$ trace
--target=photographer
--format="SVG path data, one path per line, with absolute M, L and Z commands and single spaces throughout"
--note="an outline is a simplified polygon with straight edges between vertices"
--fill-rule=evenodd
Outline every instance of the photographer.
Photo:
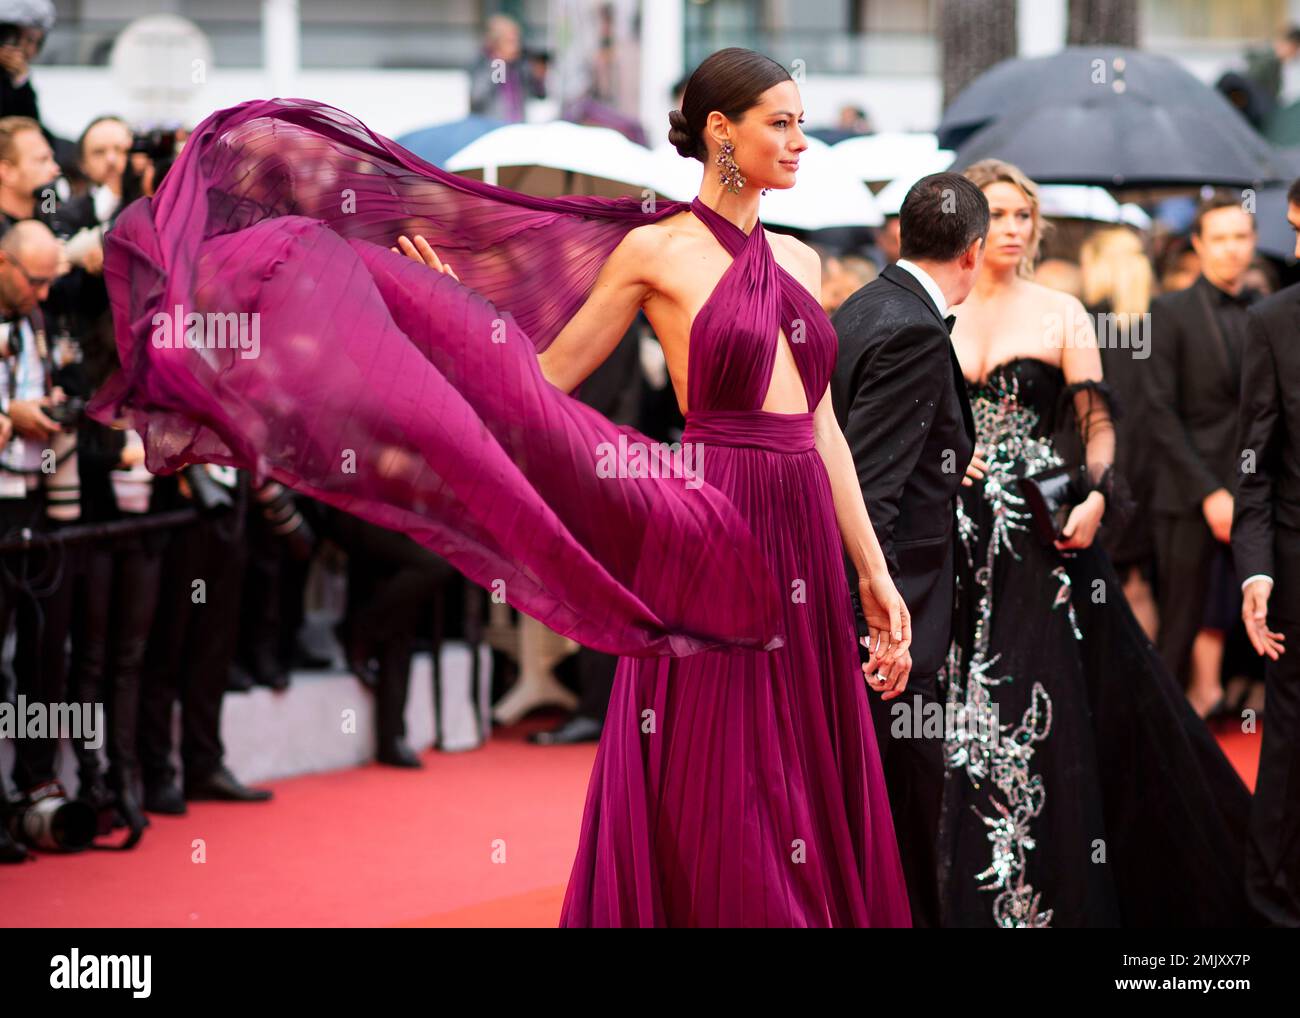
M 0 116 L 20 115 L 39 122 L 36 96 L 30 78 L 30 65 L 42 48 L 47 34 L 55 22 L 55 11 L 49 0 L 0 0 Z
M 520 26 L 512 17 L 498 14 L 488 18 L 482 52 L 470 72 L 470 109 L 472 114 L 495 118 L 512 124 L 525 120 L 525 103 L 528 98 L 546 98 L 544 61 L 532 56 L 526 56 L 522 48 Z
M 23 116 L 7 116 L 0 119 L 0 229 L 18 221 L 37 218 L 40 208 L 39 196 L 46 188 L 53 194 L 53 183 L 59 175 L 59 168 L 49 143 L 36 120 Z
M 82 172 L 90 183 L 90 189 L 85 198 L 90 204 L 90 220 L 97 225 L 109 223 L 122 206 L 124 176 L 134 141 L 131 129 L 122 118 L 112 115 L 105 115 L 92 120 L 78 140 L 78 156 Z M 88 270 L 97 271 L 93 265 L 87 264 Z
M 225 766 L 219 718 L 238 633 L 240 593 L 247 560 L 246 521 L 250 494 L 247 474 L 230 468 L 195 465 L 174 474 L 154 476 L 148 490 L 148 512 L 163 512 L 192 507 L 200 510 L 197 522 L 165 531 L 140 554 L 162 556 L 156 567 L 159 583 L 139 674 L 138 763 L 145 812 L 185 815 L 186 800 L 267 801 L 272 792 L 244 786 Z M 177 155 L 178 133 L 173 131 L 153 131 L 134 138 L 122 174 L 120 212 L 139 196 L 151 197 Z M 179 700 L 181 708 L 181 785 L 173 763 L 173 708 Z M 126 508 L 128 477 L 115 478 L 118 509 Z M 140 452 L 127 446 L 118 469 L 138 467 Z M 134 782 L 135 774 L 119 774 L 113 790 L 118 796 Z
M 0 240 L 0 334 L 0 408 L 8 441 L 0 455 L 0 536 L 12 538 L 26 527 L 39 536 L 58 527 L 51 515 L 52 466 L 66 462 L 67 431 L 61 424 L 68 410 L 63 392 L 54 385 L 39 302 L 46 297 L 58 268 L 61 248 L 49 229 L 36 221 L 13 224 Z M 14 663 L 18 692 L 31 702 L 56 703 L 65 700 L 66 664 L 63 653 L 69 625 L 71 585 L 63 580 L 69 564 L 60 545 L 38 540 L 33 548 L 0 556 L 0 634 L 16 616 L 17 636 Z M 14 784 L 30 802 L 58 785 L 56 774 L 57 740 L 27 738 L 15 742 Z M 64 503 L 54 515 L 75 518 L 76 505 Z M 22 857 L 20 849 L 9 855 Z

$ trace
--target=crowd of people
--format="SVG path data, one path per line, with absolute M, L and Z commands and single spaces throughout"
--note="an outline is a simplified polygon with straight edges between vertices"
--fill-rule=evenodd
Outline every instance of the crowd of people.
M 282 692 L 294 668 L 332 668 L 337 655 L 375 696 L 377 760 L 400 768 L 421 766 L 405 737 L 404 717 L 412 653 L 438 636 L 438 594 L 459 591 L 458 577 L 436 556 L 410 539 L 293 495 L 272 481 L 254 488 L 246 471 L 202 465 L 165 477 L 148 471 L 142 437 L 123 422 L 112 428 L 87 416 L 86 407 L 117 367 L 112 316 L 104 280 L 104 239 L 120 212 L 137 197 L 152 195 L 185 142 L 185 130 L 135 131 L 123 116 L 97 115 L 75 140 L 59 139 L 42 124 L 27 65 L 40 51 L 48 24 L 19 25 L 0 48 L 0 383 L 0 632 L 12 638 L 12 664 L 0 682 L 0 700 L 12 705 L 103 704 L 106 720 L 101 749 L 75 739 L 77 784 L 69 789 L 61 779 L 58 730 L 13 739 L 14 769 L 0 781 L 0 862 L 23 862 L 36 849 L 74 848 L 124 826 L 133 845 L 148 824 L 147 813 L 184 814 L 187 800 L 264 801 L 271 792 L 245 786 L 225 765 L 220 733 L 222 697 L 260 685 Z M 313 563 L 347 583 L 347 604 L 324 651 L 303 644 L 304 594 Z
M 1232 512 L 1232 481 L 1238 466 L 1235 429 L 1247 308 L 1277 290 L 1288 265 L 1256 252 L 1257 220 L 1236 191 L 1220 190 L 1204 194 L 1185 232 L 1096 223 L 1068 246 L 1050 241 L 1051 223 L 1045 219 L 1042 248 L 1052 254 L 1036 258 L 1031 272 L 1037 281 L 1081 300 L 1092 322 L 1112 326 L 1111 342 L 1100 336 L 1104 372 L 1120 406 L 1117 471 L 1128 480 L 1136 508 L 1121 522 L 1109 520 L 1100 537 L 1121 575 L 1129 604 L 1201 715 L 1211 719 L 1238 715 L 1243 707 L 1263 709 L 1262 665 L 1248 644 L 1240 618 L 1240 584 L 1233 573 L 1229 541 Z M 865 245 L 845 251 L 822 247 L 822 304 L 829 313 L 898 258 L 896 216 Z
M 148 471 L 141 434 L 92 420 L 84 410 L 118 365 L 105 279 L 104 238 L 123 208 L 157 189 L 185 140 L 184 131 L 136 132 L 122 116 L 96 116 L 71 143 L 44 128 L 24 67 L 5 60 L 0 84 L 0 444 L 0 630 L 14 638 L 9 702 L 106 704 L 108 727 L 103 751 L 76 744 L 78 783 L 75 793 L 60 780 L 57 737 L 14 739 L 15 765 L 0 810 L 0 862 L 22 862 L 34 849 L 61 847 L 47 818 L 72 801 L 86 806 L 87 837 L 125 826 L 137 840 L 152 813 L 182 814 L 191 800 L 266 801 L 271 793 L 244 785 L 226 766 L 219 730 L 223 697 L 259 685 L 283 692 L 294 670 L 332 667 L 335 659 L 305 639 L 309 576 L 315 568 L 346 572 L 348 606 L 332 632 L 346 667 L 376 695 L 376 759 L 399 768 L 421 766 L 406 738 L 404 719 L 412 654 L 444 626 L 447 590 L 479 612 L 453 568 L 414 540 L 287 491 L 273 480 L 255 488 L 241 469 L 197 465 L 172 476 Z M 1121 225 L 1098 225 L 1075 247 L 1062 246 L 1028 264 L 1044 283 L 1079 298 L 1094 322 L 1109 321 L 1125 342 L 1100 345 L 1106 380 L 1116 396 L 1116 473 L 1128 479 L 1135 510 L 1100 531 L 1134 613 L 1202 717 L 1233 716 L 1245 706 L 1261 709 L 1259 656 L 1251 652 L 1240 622 L 1243 578 L 1235 574 L 1229 545 L 1238 457 L 1236 424 L 1248 308 L 1277 286 L 1284 267 L 1257 256 L 1255 220 L 1236 193 L 1206 195 L 1185 232 L 1143 232 Z M 556 745 L 599 738 L 617 659 L 575 645 L 502 605 L 482 603 L 495 658 L 496 720 L 509 724 L 539 706 L 564 706 L 573 716 L 532 741 Z M 578 396 L 605 416 L 665 442 L 681 438 L 684 423 L 647 320 L 641 315 Z M 823 307 L 829 315 L 901 256 L 897 216 L 861 243 L 807 237 L 821 253 Z M 488 48 L 522 61 L 517 35 L 495 23 Z M 484 95 L 520 106 L 524 97 L 484 88 Z M 24 36 L 25 60 L 39 52 L 40 38 Z M 843 129 L 861 130 L 864 116 L 844 119 Z

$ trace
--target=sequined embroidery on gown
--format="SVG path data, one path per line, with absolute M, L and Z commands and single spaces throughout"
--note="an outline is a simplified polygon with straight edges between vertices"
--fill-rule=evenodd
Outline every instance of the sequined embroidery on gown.
M 940 679 L 953 721 L 945 734 L 946 787 L 940 834 L 941 888 L 946 925 L 1011 927 L 1235 924 L 1245 920 L 1241 867 L 1249 796 L 1241 781 L 1166 670 L 1126 605 L 1121 583 L 1099 545 L 1064 556 L 1034 534 L 1017 479 L 1068 463 L 1064 450 L 1075 433 L 1074 397 L 1082 390 L 1108 402 L 1109 391 L 1102 385 L 1066 386 L 1060 369 L 1036 358 L 1017 358 L 996 366 L 982 382 L 967 382 L 980 447 L 987 451 L 987 478 L 960 492 L 956 634 Z

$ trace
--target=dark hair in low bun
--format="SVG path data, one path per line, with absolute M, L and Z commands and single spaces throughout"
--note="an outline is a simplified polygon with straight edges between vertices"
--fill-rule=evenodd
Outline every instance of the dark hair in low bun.
M 681 110 L 674 109 L 669 112 L 669 125 L 668 140 L 683 157 L 703 159 L 702 147 L 703 143 L 700 137 L 692 137 L 687 120 Z
M 683 96 L 682 109 L 670 111 L 668 140 L 683 157 L 706 161 L 707 149 L 703 135 L 709 113 L 716 110 L 737 122 L 746 111 L 757 104 L 762 94 L 772 87 L 792 78 L 787 70 L 769 57 L 744 48 L 727 48 L 713 53 L 700 64 L 688 79 Z

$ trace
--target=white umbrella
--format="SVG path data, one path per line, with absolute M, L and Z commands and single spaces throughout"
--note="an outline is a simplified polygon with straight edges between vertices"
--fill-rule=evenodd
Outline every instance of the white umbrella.
M 763 222 L 806 230 L 814 230 L 839 227 L 880 226 L 885 219 L 869 188 L 844 167 L 829 145 L 809 136 L 808 147 L 800 156 L 795 185 L 788 189 L 773 190 L 762 200 L 760 216 Z
M 557 121 L 543 124 L 511 124 L 486 133 L 447 159 L 445 167 L 452 172 L 481 172 L 484 180 L 531 194 L 552 195 L 571 193 L 624 194 L 650 189 L 672 200 L 689 201 L 697 194 L 702 170 L 698 162 L 682 158 L 670 145 L 651 151 L 612 130 Z M 868 188 L 841 167 L 825 143 L 809 138 L 809 147 L 801 156 L 795 187 L 770 192 L 761 206 L 763 222 L 808 231 L 832 227 L 880 225 L 884 220 Z
M 1110 223 L 1123 223 L 1139 229 L 1148 229 L 1151 222 L 1149 215 L 1134 203 L 1121 204 L 1104 188 L 1097 186 L 1075 185 L 1041 185 L 1039 189 L 1041 215 L 1053 218 L 1072 218 Z M 920 177 L 948 169 L 953 159 L 953 152 L 949 150 L 936 150 L 928 155 L 928 161 L 914 166 L 912 172 L 891 181 L 875 197 L 884 215 L 897 215 L 906 194 Z
M 876 200 L 883 213 L 888 216 L 897 215 L 903 201 L 911 187 L 920 179 L 931 174 L 945 171 L 951 167 L 953 156 L 952 150 L 937 149 L 923 156 L 918 156 L 906 172 L 893 179 L 876 194 Z
M 814 138 L 808 138 L 809 147 L 801 155 L 795 184 L 792 188 L 771 190 L 761 201 L 760 218 L 766 224 L 810 231 L 834 227 L 880 226 L 884 219 L 868 187 L 844 171 L 831 154 L 831 147 Z M 689 202 L 698 192 L 702 175 L 700 162 L 682 157 L 671 145 L 664 144 L 651 152 L 655 190 L 668 199 Z
M 563 120 L 544 123 L 509 124 L 486 133 L 446 159 L 445 168 L 460 173 L 481 171 L 483 180 L 526 193 L 548 196 L 563 194 L 622 194 L 654 188 L 651 152 L 613 129 L 572 124 Z
M 1124 223 L 1143 229 L 1150 227 L 1150 217 L 1138 206 L 1131 204 L 1121 204 L 1105 189 L 1099 186 L 1063 185 L 1043 185 L 1039 187 L 1040 209 L 1044 216 L 1055 218 L 1069 218 L 1115 224 Z
M 654 188 L 660 195 L 674 201 L 691 201 L 698 192 L 702 175 L 702 165 L 694 159 L 683 158 L 672 145 L 665 143 L 650 151 L 651 175 Z
M 935 134 L 919 132 L 889 132 L 848 138 L 831 147 L 835 156 L 845 168 L 859 180 L 879 184 L 910 176 L 913 182 L 932 172 L 937 172 L 951 163 L 952 155 L 949 150 L 940 150 Z M 937 169 L 929 169 L 940 159 L 939 152 L 947 153 L 947 160 Z

